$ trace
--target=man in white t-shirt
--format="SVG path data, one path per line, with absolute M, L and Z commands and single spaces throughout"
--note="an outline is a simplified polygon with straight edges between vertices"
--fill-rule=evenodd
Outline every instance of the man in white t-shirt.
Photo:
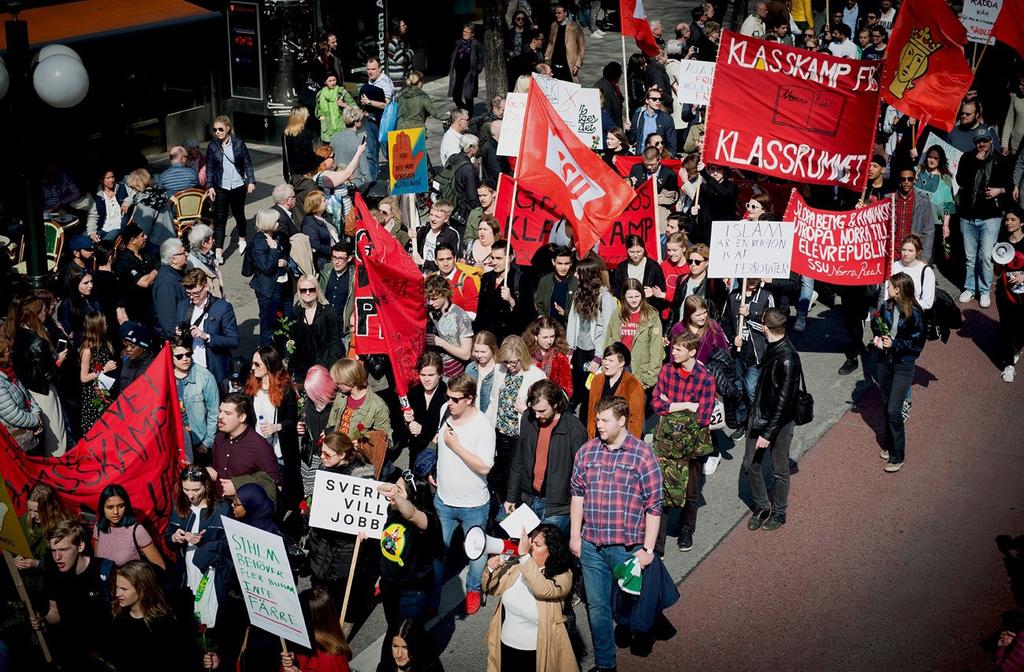
M 469 126 L 470 116 L 469 111 L 462 109 L 454 109 L 451 114 L 451 125 L 442 138 L 440 149 L 440 164 L 442 167 L 446 165 L 450 157 L 461 151 L 460 144 L 462 137 L 467 131 Z
M 449 381 L 447 391 L 447 415 L 438 431 L 437 466 L 435 507 L 441 524 L 443 539 L 446 549 L 450 545 L 455 528 L 460 525 L 464 534 L 476 525 L 486 529 L 490 507 L 490 493 L 487 483 L 487 476 L 494 463 L 495 445 L 495 431 L 485 415 L 475 407 L 476 381 L 463 373 Z M 486 556 L 470 561 L 466 584 L 466 613 L 471 616 L 480 609 L 482 573 L 486 563 Z

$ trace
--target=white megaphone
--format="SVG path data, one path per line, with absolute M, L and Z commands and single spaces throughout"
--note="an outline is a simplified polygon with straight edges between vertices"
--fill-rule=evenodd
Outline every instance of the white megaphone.
M 511 555 L 516 553 L 518 549 L 518 540 L 502 539 L 486 535 L 482 527 L 474 526 L 465 534 L 464 547 L 468 560 L 476 560 L 486 553 L 488 555 Z
M 1015 255 L 1015 249 L 1009 242 L 1000 242 L 995 245 L 992 252 L 992 259 L 996 264 L 1005 265 L 1009 264 L 1013 259 Z

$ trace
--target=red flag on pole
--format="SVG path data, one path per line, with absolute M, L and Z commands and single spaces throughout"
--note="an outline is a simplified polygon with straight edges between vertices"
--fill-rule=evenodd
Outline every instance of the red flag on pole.
M 967 40 L 966 29 L 944 0 L 907 0 L 900 9 L 890 39 L 882 75 L 882 98 L 896 109 L 923 122 L 948 131 L 956 124 L 959 104 L 973 80 L 973 74 L 964 54 L 963 46 Z M 1007 9 L 1015 3 L 1006 3 Z
M 647 18 L 643 4 L 643 0 L 620 0 L 621 29 L 623 37 L 633 37 L 637 45 L 646 56 L 650 57 L 657 56 L 660 50 Z
M 410 256 L 392 235 L 385 230 L 371 215 L 362 196 L 356 193 L 354 201 L 357 213 L 355 233 L 356 273 L 354 307 L 356 322 L 353 331 L 356 353 L 361 354 L 388 354 L 394 373 L 396 390 L 405 407 L 409 384 L 417 379 L 416 362 L 422 354 L 426 335 L 426 312 L 423 275 Z
M 635 196 L 633 189 L 597 155 L 581 142 L 554 110 L 536 83 L 531 81 L 528 97 L 519 153 L 518 177 L 519 183 L 536 193 L 547 195 L 562 214 L 573 226 L 578 253 L 584 255 L 598 241 Z
M 1024 59 L 1024 3 L 1019 1 L 1005 0 L 994 24 L 990 35 L 1014 48 L 1020 57 Z
M 116 482 L 126 488 L 136 515 L 160 539 L 177 496 L 178 467 L 184 463 L 182 415 L 175 380 L 172 370 L 170 348 L 166 346 L 140 377 L 125 388 L 84 437 L 61 457 L 28 457 L 9 433 L 0 424 L 0 470 L 17 511 L 24 512 L 28 495 L 36 483 L 47 483 L 57 490 L 63 503 L 72 513 L 84 508 L 94 512 L 103 487 Z

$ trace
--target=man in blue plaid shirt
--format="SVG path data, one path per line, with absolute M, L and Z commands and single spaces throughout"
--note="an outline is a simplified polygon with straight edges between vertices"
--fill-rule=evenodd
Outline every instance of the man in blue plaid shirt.
M 613 569 L 634 555 L 645 568 L 653 559 L 659 528 L 662 498 L 662 475 L 653 448 L 627 431 L 629 409 L 626 400 L 620 397 L 608 397 L 599 401 L 595 410 L 598 437 L 587 442 L 577 453 L 570 482 L 571 504 L 570 550 L 580 559 L 588 600 L 588 613 L 596 663 L 595 672 L 616 670 L 616 650 L 611 609 L 612 591 L 617 589 L 612 574 Z

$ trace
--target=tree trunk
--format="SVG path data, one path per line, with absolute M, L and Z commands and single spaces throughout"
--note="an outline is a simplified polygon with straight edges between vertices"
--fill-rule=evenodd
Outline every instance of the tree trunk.
M 506 56 L 505 39 L 505 26 L 502 8 L 503 4 L 500 0 L 487 0 L 484 4 L 484 32 L 483 39 L 485 68 L 484 69 L 487 106 L 490 107 L 490 100 L 497 95 L 506 95 L 507 91 Z

